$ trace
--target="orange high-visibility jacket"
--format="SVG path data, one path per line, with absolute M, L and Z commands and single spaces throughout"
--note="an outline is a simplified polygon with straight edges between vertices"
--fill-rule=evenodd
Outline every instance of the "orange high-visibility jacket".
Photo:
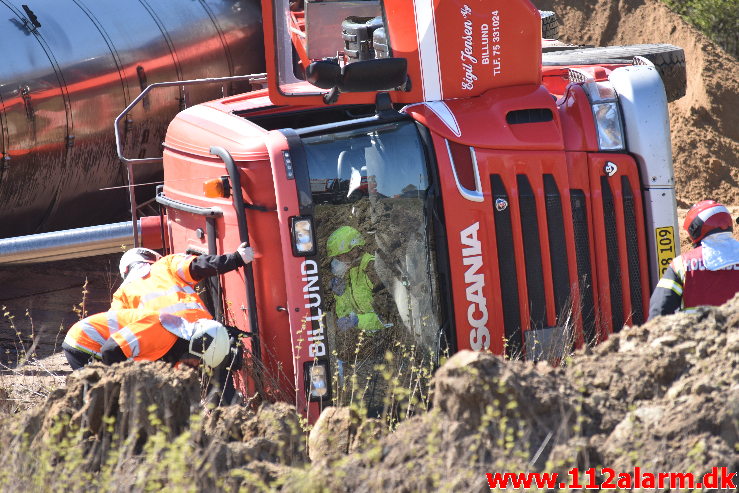
M 190 270 L 190 265 L 196 257 L 191 255 L 173 254 L 164 257 L 151 265 L 149 274 L 142 278 L 124 284 L 114 293 L 111 305 L 112 309 L 128 309 L 135 308 L 147 311 L 155 311 L 179 316 L 191 322 L 203 318 L 212 318 L 203 301 L 193 288 L 199 282 L 191 277 Z
M 144 320 L 150 323 L 160 324 L 158 312 L 145 312 L 133 309 L 124 309 L 122 310 L 111 310 L 89 316 L 75 323 L 68 332 L 63 342 L 64 346 L 101 358 L 101 348 L 111 335 L 132 323 Z
M 165 355 L 178 340 L 178 336 L 163 326 L 160 320 L 160 314 L 150 312 L 128 324 L 120 330 L 112 334 L 111 338 L 117 343 L 126 357 L 139 361 L 156 361 Z

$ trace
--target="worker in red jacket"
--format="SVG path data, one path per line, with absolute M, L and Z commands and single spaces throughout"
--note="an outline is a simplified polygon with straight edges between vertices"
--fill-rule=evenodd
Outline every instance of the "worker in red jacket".
M 213 275 L 225 273 L 243 266 L 252 261 L 255 256 L 251 248 L 242 243 L 234 253 L 219 255 L 192 255 L 174 254 L 163 257 L 156 252 L 145 248 L 135 248 L 128 251 L 121 258 L 119 269 L 125 280 L 114 294 L 111 309 L 107 312 L 93 315 L 77 322 L 68 332 L 62 346 L 68 361 L 75 370 L 94 360 L 101 360 L 103 345 L 116 333 L 125 327 L 135 323 L 136 331 L 129 331 L 134 334 L 140 347 L 159 349 L 134 355 L 136 343 L 131 339 L 128 344 L 120 344 L 132 350 L 124 353 L 126 358 L 156 360 L 162 358 L 182 334 L 170 327 L 180 327 L 179 319 L 189 323 L 212 318 L 194 287 L 198 282 Z M 166 324 L 165 314 L 176 317 Z M 151 324 L 151 330 L 141 329 L 147 322 Z M 166 346 L 167 351 L 159 351 Z M 107 359 L 112 362 L 114 357 Z
M 691 251 L 674 258 L 658 283 L 650 300 L 649 318 L 673 313 L 679 310 L 688 311 L 700 305 L 721 305 L 733 297 L 739 290 L 739 242 L 732 237 L 733 221 L 727 208 L 714 200 L 704 200 L 693 206 L 688 212 L 683 227 L 687 232 L 694 247 Z

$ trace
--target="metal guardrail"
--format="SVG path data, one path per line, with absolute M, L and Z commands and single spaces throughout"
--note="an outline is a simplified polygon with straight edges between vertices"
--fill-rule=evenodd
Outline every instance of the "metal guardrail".
M 53 261 L 122 252 L 132 246 L 132 230 L 141 231 L 141 223 L 120 222 L 109 224 L 16 237 L 0 240 L 0 265 L 29 263 Z

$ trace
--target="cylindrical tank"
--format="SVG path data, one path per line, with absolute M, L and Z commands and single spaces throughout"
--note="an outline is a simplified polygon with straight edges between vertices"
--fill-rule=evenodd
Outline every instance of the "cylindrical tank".
M 100 190 L 125 184 L 125 169 L 116 158 L 113 120 L 149 83 L 264 72 L 262 27 L 259 0 L 0 0 L 0 26 L 4 25 L 0 41 L 0 238 L 102 223 L 127 217 L 128 199 L 125 189 Z M 248 87 L 192 86 L 155 90 L 130 114 L 122 133 L 127 157 L 159 156 L 167 124 L 178 111 L 190 105 L 244 90 Z M 137 183 L 159 179 L 161 166 L 143 164 L 136 169 Z

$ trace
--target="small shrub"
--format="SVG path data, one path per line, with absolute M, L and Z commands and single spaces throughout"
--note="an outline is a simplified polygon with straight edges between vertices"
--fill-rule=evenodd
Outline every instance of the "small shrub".
M 664 0 L 668 7 L 685 18 L 689 22 L 705 34 L 735 58 L 739 56 L 739 3 L 735 0 Z

